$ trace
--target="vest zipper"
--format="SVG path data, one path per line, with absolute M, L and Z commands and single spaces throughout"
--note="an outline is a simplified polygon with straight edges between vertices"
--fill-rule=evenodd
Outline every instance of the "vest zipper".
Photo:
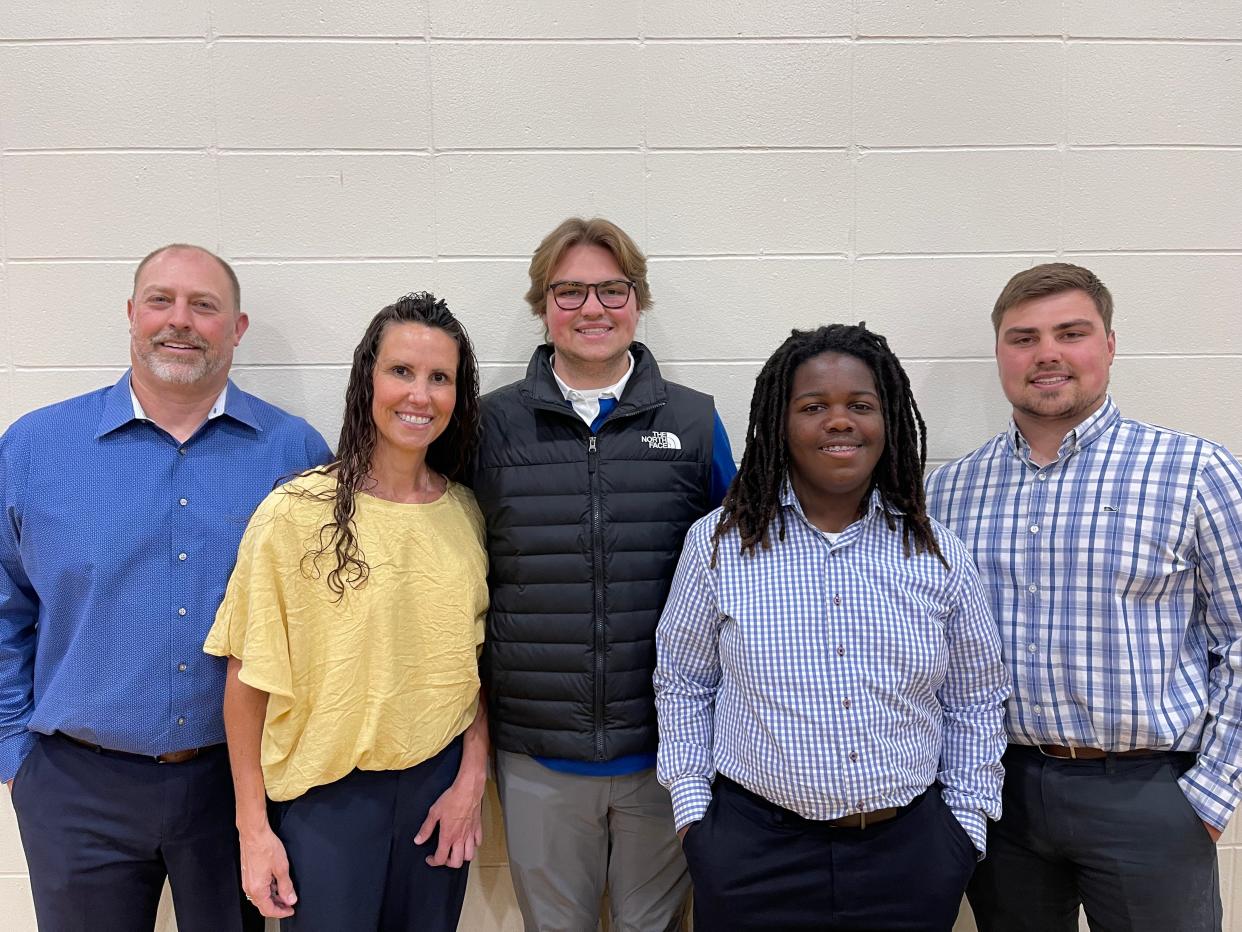
M 593 625 L 594 647 L 594 730 L 595 756 L 597 761 L 604 761 L 605 645 L 606 641 L 605 630 L 602 507 L 597 469 L 598 465 L 597 435 L 591 434 L 588 439 L 588 467 L 590 494 L 594 611 Z

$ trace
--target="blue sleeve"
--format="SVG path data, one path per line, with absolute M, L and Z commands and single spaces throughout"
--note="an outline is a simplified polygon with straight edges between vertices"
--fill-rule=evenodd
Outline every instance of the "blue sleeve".
M 20 488 L 24 483 L 17 446 L 11 435 L 0 439 L 0 781 L 11 780 L 33 745 L 34 739 L 27 729 L 33 705 L 33 672 L 38 604 L 33 586 L 22 563 L 19 549 L 21 528 Z
M 325 465 L 333 460 L 333 453 L 324 439 L 317 430 L 311 427 L 307 445 L 309 462 L 306 468 L 310 468 Z
M 712 510 L 721 504 L 730 484 L 737 472 L 728 436 L 718 412 L 714 412 L 714 426 L 712 452 L 710 498 L 709 505 Z

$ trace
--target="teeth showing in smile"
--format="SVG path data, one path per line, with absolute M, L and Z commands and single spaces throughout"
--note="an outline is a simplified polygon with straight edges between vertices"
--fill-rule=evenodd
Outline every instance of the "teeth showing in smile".
M 851 444 L 837 444 L 833 445 L 828 445 L 820 448 L 823 450 L 830 453 L 836 453 L 851 452 L 859 448 L 855 445 Z
M 600 335 L 609 332 L 610 328 L 605 328 L 602 327 L 598 328 L 580 328 L 578 332 L 584 335 Z
M 400 413 L 397 413 L 397 417 L 405 423 L 417 426 L 424 426 L 431 423 L 432 419 L 430 416 L 409 415 Z
M 1044 377 L 1038 377 L 1032 380 L 1034 384 L 1041 385 L 1057 385 L 1069 380 L 1067 376 L 1046 376 Z

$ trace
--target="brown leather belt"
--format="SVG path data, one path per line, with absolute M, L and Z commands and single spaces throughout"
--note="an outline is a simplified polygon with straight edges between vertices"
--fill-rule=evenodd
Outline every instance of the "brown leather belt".
M 1045 756 L 1058 759 L 1079 760 L 1097 760 L 1109 757 L 1120 758 L 1148 757 L 1166 754 L 1166 751 L 1151 749 L 1135 749 L 1124 751 L 1111 752 L 1096 748 L 1088 747 L 1076 747 L 1042 744 L 1034 747 Z
M 158 755 L 146 755 L 109 749 L 93 743 L 82 740 L 62 732 L 56 732 L 57 736 L 63 738 L 72 743 L 96 753 L 111 756 L 165 764 L 178 764 L 187 762 L 196 758 L 203 753 L 223 745 L 217 745 L 173 751 Z
M 888 821 L 896 817 L 905 808 L 887 807 L 867 812 L 854 813 L 834 819 L 826 821 L 822 824 L 835 828 L 863 829 L 870 825 L 877 824 Z
M 800 824 L 818 827 L 853 829 L 862 829 L 891 820 L 911 808 L 920 801 L 927 791 L 916 796 L 910 803 L 900 807 L 887 807 L 867 812 L 857 812 L 829 820 L 809 820 L 781 807 L 721 774 L 717 774 L 716 786 L 752 800 L 769 811 L 776 811 Z

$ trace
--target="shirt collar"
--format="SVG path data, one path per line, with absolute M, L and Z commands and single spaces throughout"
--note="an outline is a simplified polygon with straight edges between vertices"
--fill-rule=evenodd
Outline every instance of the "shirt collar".
M 1098 438 L 1116 424 L 1120 419 L 1119 409 L 1109 393 L 1100 408 L 1065 434 L 1057 454 L 1057 461 L 1073 452 L 1088 447 Z M 1030 446 L 1011 417 L 1008 433 L 1011 450 L 1016 455 L 1025 460 L 1030 459 Z
M 133 421 L 149 420 L 135 394 L 132 385 L 132 370 L 127 370 L 116 384 L 107 391 L 100 420 L 95 437 L 99 438 Z M 248 395 L 240 390 L 229 380 L 213 405 L 208 415 L 207 421 L 226 415 L 257 431 L 261 430 Z
M 627 369 L 621 378 L 612 385 L 597 389 L 575 389 L 566 384 L 555 370 L 555 353 L 550 357 L 549 362 L 554 379 L 564 398 L 572 403 L 578 401 L 596 401 L 601 398 L 613 398 L 620 399 L 629 380 L 634 370 L 634 359 L 633 354 L 627 351 Z
M 823 533 L 812 524 L 806 516 L 798 498 L 792 487 L 792 483 L 786 479 L 782 486 L 780 498 L 780 504 L 784 507 L 790 509 L 810 528 L 819 533 Z M 878 488 L 871 491 L 868 503 L 862 520 L 866 520 L 878 512 L 883 513 L 888 512 L 881 494 Z

